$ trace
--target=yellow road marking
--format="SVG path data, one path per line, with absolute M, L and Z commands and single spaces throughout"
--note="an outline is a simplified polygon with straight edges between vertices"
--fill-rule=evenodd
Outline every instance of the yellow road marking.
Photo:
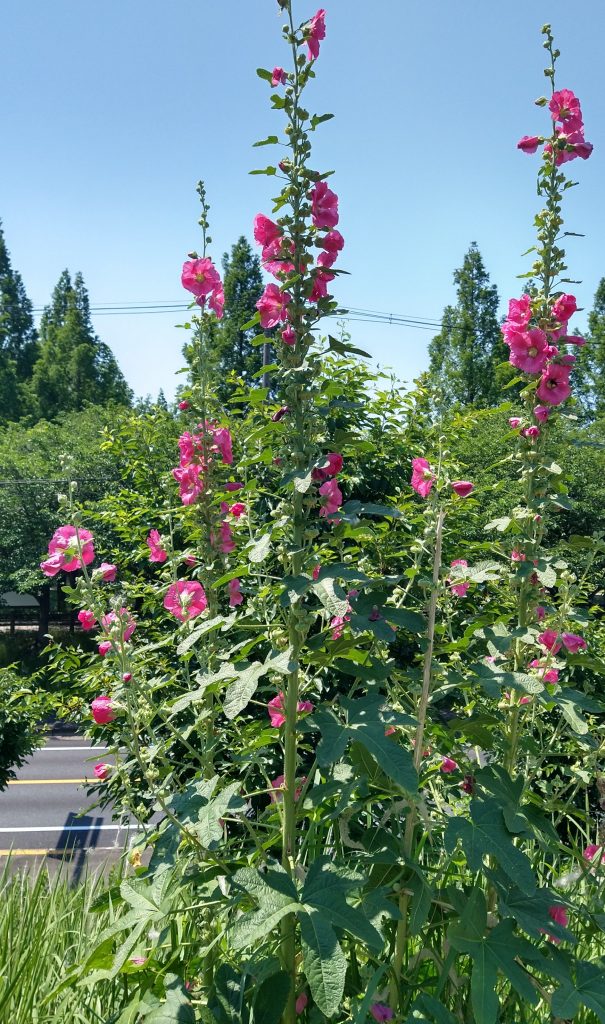
M 29 785 L 52 784 L 78 784 L 90 781 L 84 778 L 80 778 L 78 779 L 56 779 L 34 780 L 13 780 L 8 782 L 8 785 Z

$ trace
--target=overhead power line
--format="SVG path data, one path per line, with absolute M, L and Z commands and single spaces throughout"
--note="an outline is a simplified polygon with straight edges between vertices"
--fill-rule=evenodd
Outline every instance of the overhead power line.
M 433 331 L 441 328 L 442 322 L 434 318 L 416 316 L 385 311 L 370 310 L 353 307 L 343 307 L 342 310 L 337 310 L 332 316 L 346 321 L 385 324 L 393 326 L 401 326 Z M 107 303 L 92 304 L 89 311 L 95 316 L 149 315 L 153 314 L 187 312 L 191 307 L 181 300 L 167 301 L 142 301 L 137 302 Z M 39 314 L 43 313 L 43 308 L 35 307 L 34 313 Z

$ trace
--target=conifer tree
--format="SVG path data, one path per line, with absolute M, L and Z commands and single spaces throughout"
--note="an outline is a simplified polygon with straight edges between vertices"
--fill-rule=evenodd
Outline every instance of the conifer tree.
M 109 347 L 94 334 L 90 319 L 90 308 L 88 295 L 81 273 L 77 274 L 72 282 L 69 272 L 65 270 L 61 275 L 53 293 L 50 305 L 45 309 L 40 326 L 40 353 L 34 368 L 31 385 L 32 399 L 39 417 L 52 419 L 62 412 L 82 409 L 89 404 L 105 405 L 111 401 L 126 405 L 131 404 L 132 394 Z
M 26 294 L 20 274 L 12 268 L 10 257 L 0 223 L 0 421 L 17 420 L 24 410 L 23 395 L 23 384 L 30 377 L 37 353 L 37 338 L 33 318 L 32 305 Z
M 259 258 L 253 252 L 247 239 L 242 235 L 231 249 L 230 254 L 225 253 L 223 257 L 225 304 L 224 317 L 217 332 L 216 343 L 217 389 L 221 398 L 225 400 L 233 390 L 228 381 L 229 376 L 234 373 L 248 383 L 262 365 L 262 347 L 254 347 L 252 342 L 259 332 L 259 327 L 243 331 L 242 326 L 252 318 L 256 311 L 256 303 L 262 291 L 263 283 Z
M 429 344 L 430 363 L 429 372 L 439 394 L 438 405 L 445 410 L 455 405 L 482 408 L 497 404 L 500 399 L 503 380 L 497 367 L 507 359 L 508 354 L 502 338 L 498 317 L 498 294 L 496 285 L 491 284 L 477 245 L 473 242 L 465 256 L 462 266 L 453 273 L 457 291 L 457 303 L 446 307 L 443 314 L 441 331 Z M 505 380 L 511 375 L 506 371 Z

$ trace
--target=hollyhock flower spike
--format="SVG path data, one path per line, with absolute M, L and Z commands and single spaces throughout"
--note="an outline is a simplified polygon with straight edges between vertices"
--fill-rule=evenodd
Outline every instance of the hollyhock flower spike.
M 149 561 L 151 562 L 162 563 L 166 561 L 168 556 L 163 544 L 161 534 L 153 528 L 146 539 L 146 543 L 149 548 Z
M 474 484 L 469 481 L 454 481 L 450 484 L 452 488 L 457 495 L 462 498 L 469 496 L 474 489 Z
M 427 498 L 436 480 L 435 474 L 433 473 L 427 460 L 423 458 L 416 458 L 412 460 L 412 471 L 411 486 L 421 497 Z
M 96 624 L 96 619 L 93 612 L 85 609 L 81 609 L 77 616 L 81 626 L 84 631 L 89 631 L 93 629 Z
M 325 27 L 325 21 L 326 13 L 325 9 L 319 9 L 309 22 L 306 31 L 306 38 L 308 50 L 307 56 L 309 61 L 319 58 L 320 43 L 325 37 L 326 32 Z
M 338 209 L 338 196 L 330 189 L 325 181 L 317 181 L 311 193 L 312 209 L 312 216 L 313 224 L 318 228 L 327 228 L 331 229 L 335 227 L 339 220 Z
M 198 298 L 206 297 L 220 285 L 220 277 L 210 258 L 205 258 L 186 261 L 183 265 L 181 280 L 183 287 Z
M 112 700 L 108 696 L 102 695 L 95 698 L 90 705 L 93 719 L 96 724 L 107 724 L 112 721 L 115 717 Z
M 170 586 L 165 596 L 163 604 L 164 608 L 182 622 L 188 621 L 201 614 L 207 607 L 207 599 L 204 589 L 200 583 L 196 581 L 179 580 Z
M 328 480 L 319 487 L 319 493 L 323 501 L 319 513 L 320 517 L 327 517 L 339 511 L 343 501 L 343 497 L 336 480 Z
M 287 309 L 288 305 L 291 301 L 291 297 L 287 292 L 283 294 L 278 285 L 270 283 L 266 286 L 261 298 L 257 301 L 256 306 L 260 314 L 260 322 L 262 327 L 266 329 L 275 327 L 287 317 Z

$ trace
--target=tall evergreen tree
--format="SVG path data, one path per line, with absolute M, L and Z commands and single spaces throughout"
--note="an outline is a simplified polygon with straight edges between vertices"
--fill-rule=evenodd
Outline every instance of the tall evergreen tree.
M 112 401 L 126 405 L 131 404 L 132 394 L 109 347 L 94 334 L 90 318 L 90 308 L 88 295 L 81 273 L 77 274 L 72 282 L 69 272 L 65 270 L 61 275 L 53 293 L 50 305 L 44 311 L 40 326 L 40 350 L 31 381 L 31 394 L 38 416 L 51 420 L 62 412 L 78 410 L 89 404 L 104 405 Z
M 581 372 L 588 364 L 591 381 L 591 404 L 596 417 L 605 417 L 605 278 L 602 278 L 595 294 L 593 306 L 588 318 L 588 339 L 586 347 L 580 349 L 578 363 Z
M 31 375 L 38 349 L 37 336 L 34 326 L 32 305 L 26 294 L 20 274 L 13 269 L 0 222 L 0 417 L 3 421 L 18 419 L 23 411 L 23 384 Z
M 439 394 L 438 405 L 444 410 L 456 405 L 484 408 L 498 403 L 502 381 L 497 366 L 509 357 L 502 338 L 498 317 L 499 298 L 496 285 L 491 284 L 477 245 L 473 242 L 465 256 L 462 266 L 453 273 L 457 291 L 457 302 L 455 306 L 446 306 L 443 315 L 441 332 L 431 340 L 429 347 L 430 363 L 429 371 Z
M 257 310 L 255 304 L 262 292 L 263 284 L 259 257 L 254 253 L 247 239 L 242 235 L 232 247 L 230 254 L 225 253 L 223 257 L 225 304 L 224 317 L 217 331 L 216 343 L 217 387 L 221 400 L 227 398 L 233 389 L 228 380 L 229 376 L 234 373 L 249 383 L 253 375 L 262 366 L 262 347 L 253 347 L 252 341 L 259 333 L 259 327 L 243 331 L 241 326 L 248 322 Z

